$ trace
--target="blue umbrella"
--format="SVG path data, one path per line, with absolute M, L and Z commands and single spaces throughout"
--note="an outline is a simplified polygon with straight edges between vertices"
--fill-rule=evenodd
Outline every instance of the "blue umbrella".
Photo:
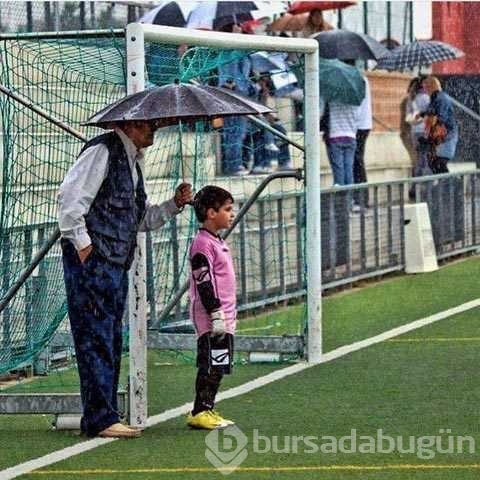
M 359 70 L 338 60 L 331 60 L 319 58 L 319 85 L 320 97 L 327 102 L 335 102 L 350 105 L 360 105 L 365 96 L 366 87 L 365 82 Z

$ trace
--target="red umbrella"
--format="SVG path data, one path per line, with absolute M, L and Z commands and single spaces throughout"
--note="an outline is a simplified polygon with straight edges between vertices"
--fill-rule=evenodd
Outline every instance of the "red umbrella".
M 319 10 L 321 11 L 326 10 L 341 9 L 357 4 L 353 1 L 295 1 L 291 6 L 288 11 L 289 13 L 294 14 L 298 14 L 312 11 L 313 10 Z

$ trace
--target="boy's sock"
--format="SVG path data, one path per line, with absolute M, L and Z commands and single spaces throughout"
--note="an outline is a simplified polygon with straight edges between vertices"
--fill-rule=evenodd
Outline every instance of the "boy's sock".
M 213 409 L 215 402 L 215 398 L 219 388 L 223 374 L 220 372 L 213 370 L 210 374 L 204 373 L 199 370 L 197 374 L 196 383 L 196 395 L 194 405 L 192 412 L 193 416 L 203 411 Z

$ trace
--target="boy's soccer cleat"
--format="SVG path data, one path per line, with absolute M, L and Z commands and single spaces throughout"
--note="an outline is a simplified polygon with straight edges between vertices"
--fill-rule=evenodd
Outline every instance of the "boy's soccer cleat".
M 219 412 L 213 409 L 211 410 L 211 414 L 215 417 L 220 421 L 224 422 L 227 426 L 235 425 L 235 422 L 231 420 L 226 419 L 221 416 Z
M 198 429 L 203 429 L 210 430 L 226 428 L 230 424 L 228 424 L 219 417 L 215 416 L 211 411 L 207 410 L 199 413 L 195 415 L 189 413 L 187 417 L 187 425 L 193 428 Z

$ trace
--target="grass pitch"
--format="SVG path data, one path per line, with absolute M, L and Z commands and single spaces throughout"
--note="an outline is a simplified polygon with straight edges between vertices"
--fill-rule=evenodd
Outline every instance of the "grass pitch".
M 244 395 L 219 402 L 218 407 L 225 416 L 233 418 L 247 439 L 247 458 L 227 477 L 243 479 L 386 479 L 390 480 L 421 479 L 478 479 L 480 475 L 480 436 L 477 415 L 480 392 L 477 370 L 480 337 L 479 310 L 475 309 L 330 362 L 313 367 Z M 478 297 L 479 260 L 471 259 L 430 274 L 395 279 L 327 299 L 324 303 L 324 329 L 326 350 L 363 339 L 389 329 L 447 309 Z M 184 418 L 179 417 L 148 429 L 140 440 L 118 441 L 21 477 L 32 479 L 188 479 L 225 478 L 205 457 L 207 432 L 187 430 Z M 63 432 L 49 432 L 47 418 L 0 416 L 0 467 L 4 468 L 80 441 L 79 437 Z M 358 451 L 314 452 L 300 439 L 294 452 L 292 436 L 317 438 L 311 442 L 321 447 L 326 436 L 339 440 L 356 432 L 357 444 L 361 437 L 376 437 L 379 429 L 392 438 L 402 437 L 407 447 L 409 437 L 440 437 L 442 449 L 446 449 L 449 437 L 470 436 L 476 445 L 472 453 L 465 442 L 463 452 L 438 453 L 436 446 L 428 454 L 416 448 L 412 452 L 362 453 Z M 195 371 L 192 365 L 165 366 L 156 352 L 150 352 L 149 363 L 151 414 L 191 401 Z M 240 365 L 224 384 L 223 390 L 284 366 L 277 365 Z M 281 313 L 274 321 L 287 321 L 293 314 L 289 311 Z

